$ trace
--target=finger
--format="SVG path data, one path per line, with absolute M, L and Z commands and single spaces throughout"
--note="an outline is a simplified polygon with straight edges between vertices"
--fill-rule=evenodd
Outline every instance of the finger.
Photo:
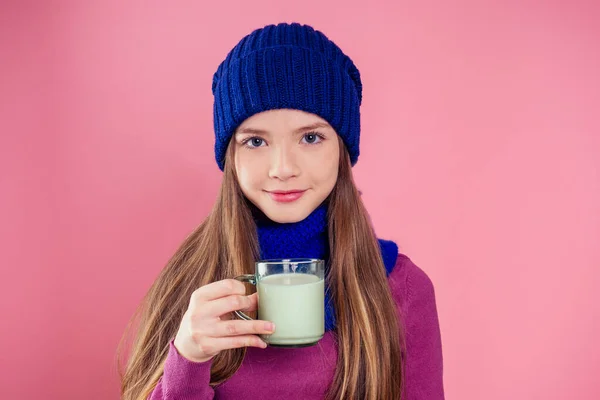
M 234 279 L 227 279 L 215 282 L 214 282 L 201 287 L 195 290 L 192 295 L 192 300 L 197 301 L 210 301 L 232 295 L 243 295 L 246 293 L 246 289 L 243 283 Z
M 253 312 L 257 311 L 258 307 L 258 293 L 254 293 L 254 294 L 247 296 L 251 302 L 251 305 L 248 307 L 240 310 L 238 311 L 247 312 Z M 222 320 L 227 320 L 236 319 L 236 318 L 232 312 L 221 315 L 219 318 Z
M 261 335 L 259 334 L 270 335 L 275 331 L 275 327 L 272 322 L 260 320 L 228 320 L 224 321 L 221 321 L 210 326 L 210 327 L 206 332 L 207 335 L 213 337 L 222 337 L 246 335 Z
M 244 336 L 221 337 L 217 338 L 213 338 L 207 339 L 207 342 L 211 344 L 217 351 L 219 351 L 236 348 L 251 347 L 263 348 L 263 349 L 267 347 L 267 344 L 256 335 L 242 335 Z
M 250 300 L 250 304 L 249 306 L 245 308 L 240 310 L 241 311 L 248 312 L 252 312 L 257 311 L 258 307 L 258 293 L 254 293 L 246 297 Z
M 252 299 L 251 301 L 248 296 L 240 295 L 231 295 L 229 296 L 210 301 L 205 303 L 198 309 L 197 316 L 203 318 L 207 317 L 210 318 L 220 317 L 228 313 L 239 310 L 245 310 L 253 307 Z

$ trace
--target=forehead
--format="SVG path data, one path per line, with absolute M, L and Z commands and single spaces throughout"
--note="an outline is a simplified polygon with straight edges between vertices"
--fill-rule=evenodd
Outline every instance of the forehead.
M 274 110 L 270 110 L 255 114 L 247 119 L 237 128 L 236 133 L 243 133 L 247 131 L 253 132 L 258 130 L 265 131 L 276 130 L 274 131 L 289 130 L 295 130 L 302 127 L 323 128 L 331 128 L 327 121 L 317 115 L 299 110 L 289 109 L 278 109 Z

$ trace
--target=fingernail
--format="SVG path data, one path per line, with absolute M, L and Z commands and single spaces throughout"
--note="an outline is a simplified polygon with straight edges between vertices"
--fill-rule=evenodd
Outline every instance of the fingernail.
M 264 326 L 265 330 L 269 332 L 273 332 L 275 329 L 275 327 L 273 323 L 271 322 L 265 322 Z

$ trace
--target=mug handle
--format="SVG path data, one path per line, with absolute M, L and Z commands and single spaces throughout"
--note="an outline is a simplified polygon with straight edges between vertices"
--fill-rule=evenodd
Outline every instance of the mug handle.
M 256 285 L 256 279 L 255 275 L 251 274 L 244 274 L 246 275 L 241 275 L 234 278 L 235 279 L 242 282 L 246 282 L 252 284 L 252 285 Z M 236 316 L 244 320 L 254 320 L 254 319 L 250 317 L 243 312 L 241 311 L 236 310 L 233 312 L 237 315 Z

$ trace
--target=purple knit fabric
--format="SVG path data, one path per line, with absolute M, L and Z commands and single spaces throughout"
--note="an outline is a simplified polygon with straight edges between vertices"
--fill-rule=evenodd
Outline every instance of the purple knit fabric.
M 271 400 L 275 399 L 298 400 L 322 399 L 333 379 L 337 358 L 337 350 L 333 333 L 328 331 L 318 345 L 306 348 L 288 349 L 269 347 L 265 349 L 248 348 L 247 354 L 241 367 L 229 380 L 213 389 L 209 384 L 211 362 L 195 363 L 187 360 L 178 353 L 172 341 L 163 374 L 149 400 L 175 400 L 234 399 Z M 442 345 L 433 284 L 425 272 L 415 265 L 407 256 L 400 254 L 393 270 L 388 279 L 393 296 L 401 316 L 406 336 L 405 389 L 402 400 L 444 400 Z

